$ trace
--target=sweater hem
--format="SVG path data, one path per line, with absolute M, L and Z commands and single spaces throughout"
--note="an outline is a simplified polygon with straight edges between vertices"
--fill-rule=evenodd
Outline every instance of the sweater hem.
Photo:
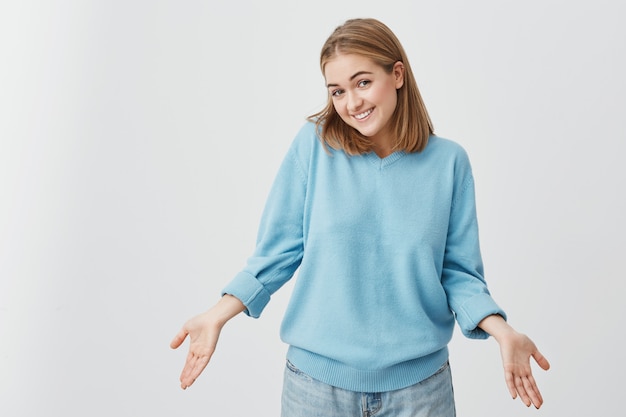
M 395 364 L 382 369 L 370 370 L 362 370 L 356 369 L 346 364 L 294 346 L 290 346 L 287 353 L 287 359 L 299 369 L 312 378 L 332 386 L 355 392 L 385 392 L 405 388 L 423 381 L 437 372 L 448 360 L 449 355 L 447 346 L 437 351 L 422 357 Z

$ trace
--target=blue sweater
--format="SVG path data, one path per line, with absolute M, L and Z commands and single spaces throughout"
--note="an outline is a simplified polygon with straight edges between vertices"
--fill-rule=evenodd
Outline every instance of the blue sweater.
M 447 345 L 452 337 L 455 319 L 466 336 L 473 338 L 489 337 L 476 325 L 489 314 L 506 315 L 492 299 L 485 283 L 479 245 L 473 176 L 467 154 L 457 143 L 432 135 L 425 150 L 419 153 L 396 152 L 381 160 L 375 153 L 349 157 L 343 151 L 325 150 L 312 123 L 306 123 L 296 136 L 279 170 L 262 215 L 256 248 L 245 268 L 222 290 L 239 298 L 247 308 L 246 315 L 258 317 L 274 293 L 299 269 L 293 291 L 281 328 L 281 339 L 289 345 L 287 357 L 297 367 L 315 379 L 345 389 L 362 392 L 379 392 L 399 389 L 416 383 L 435 373 L 448 359 Z

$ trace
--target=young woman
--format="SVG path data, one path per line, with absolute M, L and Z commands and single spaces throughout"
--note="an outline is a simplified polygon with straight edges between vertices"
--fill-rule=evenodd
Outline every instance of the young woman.
M 190 387 L 208 363 L 224 323 L 241 312 L 257 318 L 275 292 L 300 269 L 281 328 L 281 338 L 289 345 L 282 400 L 282 416 L 332 416 L 365 415 L 390 416 L 455 415 L 447 346 L 452 336 L 455 320 L 468 338 L 485 338 L 492 335 L 500 345 L 506 382 L 512 397 L 539 408 L 543 400 L 531 373 L 530 356 L 545 370 L 550 366 L 531 340 L 507 325 L 505 312 L 493 301 L 485 283 L 479 245 L 473 181 L 470 163 L 464 149 L 454 142 L 435 136 L 404 50 L 394 34 L 382 23 L 373 19 L 353 19 L 338 27 L 323 45 L 320 62 L 328 90 L 328 105 L 308 120 L 294 140 L 275 179 L 261 221 L 256 249 L 245 267 L 224 289 L 222 298 L 212 309 L 189 320 L 170 344 L 175 349 L 189 336 L 190 350 L 180 379 L 182 388 Z

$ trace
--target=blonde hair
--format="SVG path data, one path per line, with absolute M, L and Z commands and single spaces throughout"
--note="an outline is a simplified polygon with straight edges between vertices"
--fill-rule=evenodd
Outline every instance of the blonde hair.
M 394 129 L 396 141 L 393 147 L 394 151 L 401 150 L 408 152 L 420 152 L 426 147 L 429 136 L 434 133 L 433 126 L 420 94 L 406 54 L 401 44 L 395 35 L 388 27 L 377 19 L 351 19 L 338 26 L 326 41 L 322 48 L 320 58 L 320 67 L 323 74 L 326 63 L 340 54 L 357 54 L 370 59 L 388 73 L 392 73 L 394 64 L 399 61 L 405 66 L 404 83 L 397 91 L 398 96 L 397 105 L 390 122 Z M 323 110 L 308 117 L 309 121 L 315 122 L 323 142 L 334 149 L 341 149 L 351 155 L 363 154 L 372 151 L 372 142 L 342 120 L 336 111 L 329 92 L 328 102 Z

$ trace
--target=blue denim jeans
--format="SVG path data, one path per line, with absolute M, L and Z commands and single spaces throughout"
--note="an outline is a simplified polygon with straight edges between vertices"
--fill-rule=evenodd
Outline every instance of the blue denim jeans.
M 448 362 L 433 375 L 420 383 L 399 390 L 377 393 L 362 393 L 345 390 L 325 384 L 310 377 L 298 369 L 288 361 L 285 370 L 282 398 L 282 417 L 428 417 L 452 417 L 456 416 L 450 368 Z

